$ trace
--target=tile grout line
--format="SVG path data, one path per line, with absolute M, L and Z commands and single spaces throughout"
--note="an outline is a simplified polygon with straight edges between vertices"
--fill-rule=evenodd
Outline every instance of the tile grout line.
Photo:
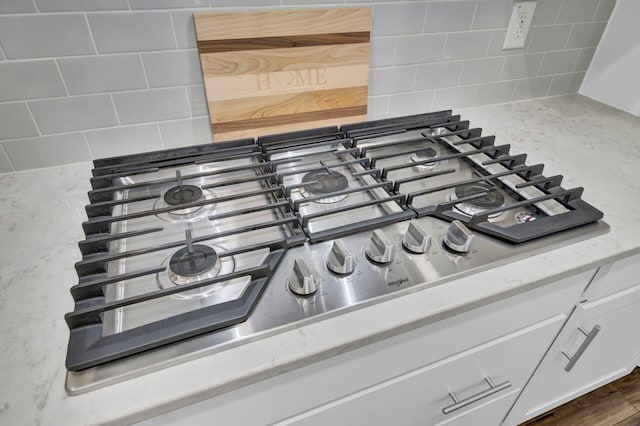
M 2 49 L 2 45 L 0 42 L 0 53 L 2 54 L 2 58 L 3 56 L 7 62 L 8 61 L 10 60 L 8 59 L 6 54 L 5 53 L 3 47 Z
M 82 133 L 84 139 L 88 150 L 92 159 L 96 159 L 96 158 L 91 148 L 85 131 L 80 132 Z
M 150 86 L 147 74 L 145 65 L 144 64 L 142 53 L 138 53 L 139 58 L 142 68 L 146 86 L 147 89 L 150 89 Z
M 425 10 L 422 27 L 421 34 L 425 34 L 426 27 L 426 23 L 429 10 L 429 3 L 426 3 L 425 6 Z
M 474 9 L 470 26 L 469 31 L 472 31 L 474 26 L 478 8 L 478 0 L 475 1 Z M 493 35 L 493 30 L 492 33 L 491 35 Z M 490 36 L 490 40 L 491 42 L 491 38 Z
M 93 34 L 88 18 L 87 13 L 83 13 L 85 21 L 86 24 L 89 32 L 90 40 L 91 40 L 95 55 L 98 55 L 98 52 L 96 44 L 94 39 Z
M 545 94 L 545 97 L 549 97 L 549 95 L 551 91 L 552 85 L 553 87 L 553 83 L 555 80 L 555 76 L 556 75 L 552 76 L 552 79 L 547 90 Z
M 173 10 L 169 10 L 169 14 L 170 18 L 172 32 L 175 45 L 175 49 L 173 50 L 177 50 L 178 48 L 178 44 L 177 37 L 174 20 L 173 15 Z
M 558 24 L 558 20 L 564 5 L 564 0 L 561 0 L 560 6 L 557 13 L 555 18 L 553 22 L 554 24 Z
M 581 53 L 587 49 L 580 49 L 577 56 L 571 69 L 573 73 L 574 72 L 579 72 L 575 70 L 578 64 L 578 62 L 580 58 Z
M 3 152 L 9 163 L 14 172 L 17 171 L 17 170 L 6 150 L 4 144 L 4 140 L 1 144 L 0 142 L 0 148 L 2 152 Z
M 184 88 L 186 97 L 189 114 L 190 117 L 193 118 L 193 114 L 190 99 L 189 92 L 187 87 Z
M 597 16 L 601 6 L 604 0 L 600 0 L 598 3 L 598 4 L 592 17 L 592 21 L 595 21 L 596 17 Z
M 33 114 L 28 102 L 25 99 L 24 103 L 26 106 L 30 116 L 34 123 L 39 136 L 43 136 L 43 135 L 37 122 L 35 119 L 35 117 Z
M 131 8 L 130 0 L 126 0 L 127 6 L 129 10 L 133 10 Z
M 120 125 L 122 124 L 117 110 L 114 99 L 112 93 L 108 93 L 109 96 L 111 101 L 118 124 L 118 126 L 122 126 Z
M 161 144 L 163 149 L 167 148 L 166 147 L 159 124 L 159 122 L 156 122 L 156 128 L 158 132 L 160 139 Z
M 566 41 L 564 45 L 562 50 L 567 50 L 567 47 L 572 34 L 574 30 L 576 24 L 574 23 L 575 24 L 570 24 L 572 25 Z
M 40 13 L 39 8 L 37 4 L 36 0 L 32 0 L 34 6 L 36 10 L 36 13 Z
M 67 96 L 68 98 L 70 95 L 70 93 L 67 86 L 66 82 L 64 78 L 60 67 L 58 61 L 58 59 L 54 59 L 54 62 L 55 64 L 60 77 Z

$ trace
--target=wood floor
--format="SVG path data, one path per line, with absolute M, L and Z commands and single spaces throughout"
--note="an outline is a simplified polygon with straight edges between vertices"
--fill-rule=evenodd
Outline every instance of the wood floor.
M 632 373 L 585 395 L 528 421 L 520 426 L 631 426 L 640 426 L 640 368 L 636 368 Z

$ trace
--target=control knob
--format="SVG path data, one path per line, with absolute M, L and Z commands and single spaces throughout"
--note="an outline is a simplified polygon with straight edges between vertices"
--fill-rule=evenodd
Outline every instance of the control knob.
M 299 295 L 309 295 L 316 292 L 318 288 L 318 276 L 307 264 L 303 259 L 299 258 L 295 260 L 293 269 L 290 276 L 288 285 L 291 291 Z
M 450 225 L 444 237 L 444 244 L 453 251 L 461 253 L 466 253 L 470 251 L 475 236 L 460 220 L 454 220 Z
M 365 250 L 365 253 L 370 260 L 376 263 L 386 264 L 392 261 L 395 253 L 395 249 L 393 245 L 381 230 L 377 229 L 372 232 L 367 246 Z
M 405 248 L 409 251 L 415 253 L 421 254 L 426 252 L 429 250 L 431 243 L 431 238 L 422 228 L 419 224 L 414 222 L 410 222 L 409 226 L 402 239 L 402 243 Z
M 328 269 L 337 274 L 351 274 L 355 268 L 355 257 L 352 253 L 346 246 L 342 240 L 335 240 L 329 253 L 326 263 Z

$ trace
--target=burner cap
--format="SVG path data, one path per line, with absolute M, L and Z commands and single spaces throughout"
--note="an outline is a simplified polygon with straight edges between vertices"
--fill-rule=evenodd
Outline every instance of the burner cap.
M 437 157 L 437 152 L 432 148 L 428 147 L 415 151 L 414 156 L 415 154 L 416 161 L 420 161 L 432 159 L 436 157 Z
M 348 180 L 344 175 L 338 172 L 334 171 L 329 172 L 325 170 L 319 170 L 307 173 L 302 179 L 302 183 L 311 182 L 315 182 L 304 185 L 304 190 L 308 193 L 316 195 L 330 194 L 334 192 L 344 190 L 348 188 Z
M 214 249 L 205 245 L 195 244 L 190 252 L 188 247 L 184 247 L 172 255 L 169 266 L 171 271 L 177 276 L 192 277 L 199 275 L 215 267 L 218 262 L 218 256 Z
M 181 185 L 170 188 L 164 195 L 164 199 L 166 203 L 170 205 L 177 206 L 193 202 L 200 200 L 203 194 L 202 189 L 197 186 L 193 185 Z
M 486 184 L 475 183 L 473 184 L 461 186 L 455 188 L 455 194 L 457 198 L 462 198 L 486 192 L 486 195 L 470 200 L 463 202 L 467 205 L 484 209 L 487 209 L 499 207 L 503 205 L 505 200 L 504 195 L 494 187 Z

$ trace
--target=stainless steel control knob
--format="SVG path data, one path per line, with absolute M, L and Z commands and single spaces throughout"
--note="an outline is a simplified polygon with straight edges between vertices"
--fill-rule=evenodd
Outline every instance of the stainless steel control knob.
M 326 263 L 328 269 L 337 274 L 350 274 L 354 271 L 356 262 L 355 257 L 352 253 L 346 246 L 342 240 L 335 240 L 329 253 Z
M 293 269 L 290 276 L 288 285 L 291 291 L 299 295 L 309 295 L 316 292 L 318 288 L 318 277 L 314 270 L 308 266 L 306 262 L 303 259 L 299 258 L 295 260 Z
M 395 253 L 395 249 L 392 243 L 390 242 L 382 231 L 378 229 L 373 231 L 369 239 L 368 244 L 365 250 L 365 253 L 370 260 L 374 262 L 383 264 L 391 262 L 393 260 Z
M 471 248 L 475 236 L 463 223 L 458 220 L 454 220 L 450 225 L 444 237 L 444 243 L 446 246 L 454 251 L 462 253 L 467 253 Z
M 422 228 L 417 222 L 410 222 L 409 226 L 402 239 L 402 244 L 408 251 L 421 254 L 426 252 L 429 250 L 431 243 L 431 237 Z

